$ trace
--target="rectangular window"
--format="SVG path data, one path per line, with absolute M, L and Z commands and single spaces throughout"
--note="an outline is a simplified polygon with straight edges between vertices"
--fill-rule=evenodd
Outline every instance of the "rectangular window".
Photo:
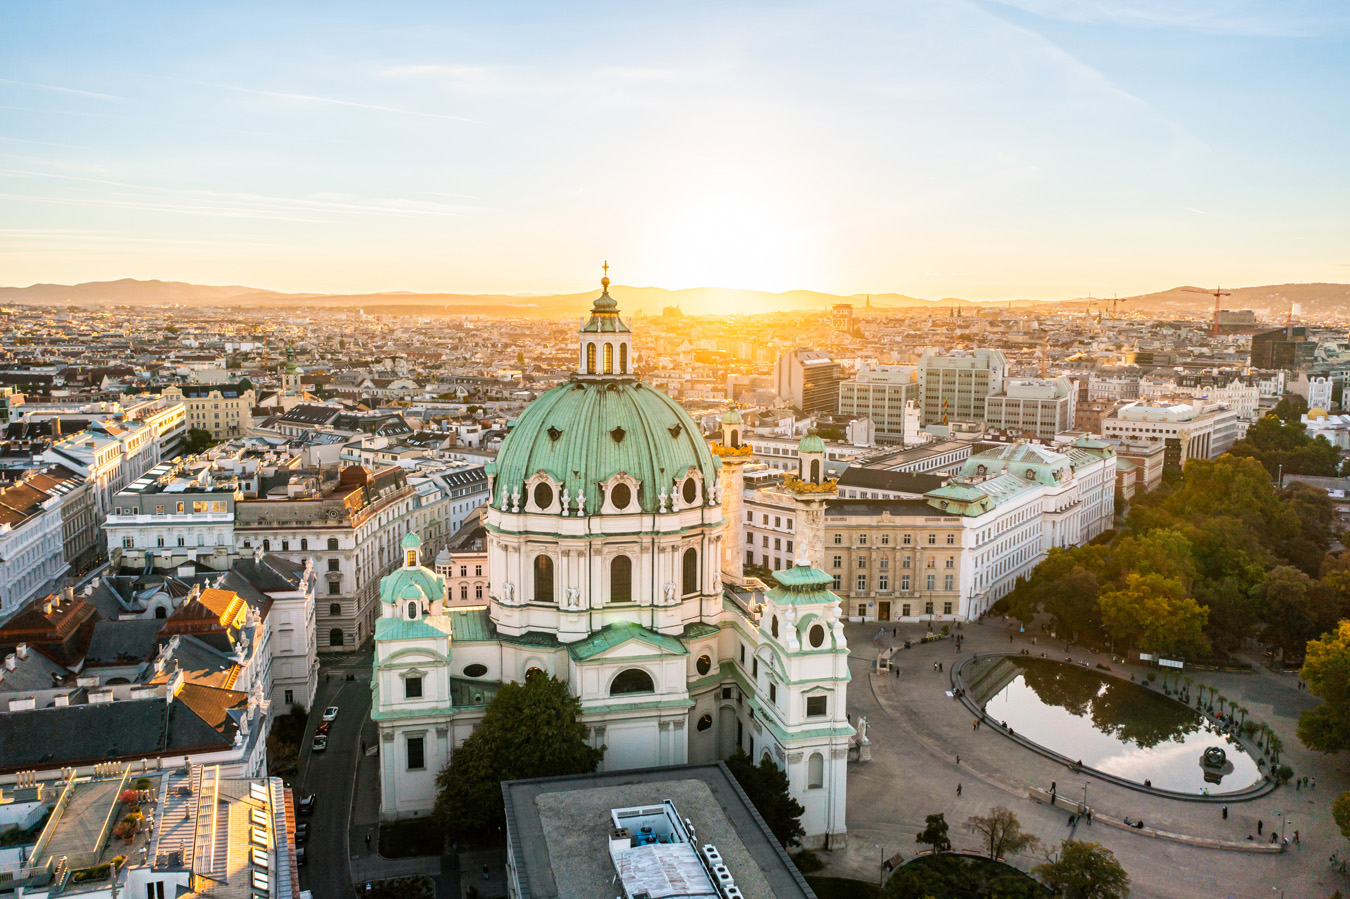
M 767 535 L 762 537 L 762 546 L 767 549 L 769 545 L 769 539 Z
M 409 737 L 407 740 L 407 754 L 408 770 L 421 770 L 425 768 L 424 744 L 424 737 Z
M 882 534 L 880 539 L 881 545 L 889 545 L 890 541 L 890 534 Z
M 482 566 L 483 565 L 479 564 L 475 566 L 475 577 L 482 577 Z
M 156 539 L 157 547 L 165 547 L 165 538 L 162 536 L 158 536 Z
M 857 592 L 866 592 L 867 579 L 866 575 L 857 575 L 856 586 Z
M 867 569 L 867 558 L 861 557 L 856 560 L 857 562 L 857 568 L 862 569 Z
M 884 592 L 889 589 L 889 577 L 885 574 L 880 574 L 878 580 L 878 590 Z
M 127 536 L 122 538 L 122 545 L 124 549 L 132 549 L 135 545 L 135 541 L 134 537 Z
M 911 608 L 910 604 L 906 603 L 902 605 L 902 617 L 910 617 L 911 613 Z
M 404 679 L 405 691 L 405 699 L 411 699 L 423 698 L 423 685 L 421 677 L 407 677 Z
M 926 576 L 926 589 L 931 590 L 935 590 L 935 575 L 930 574 Z
M 949 569 L 954 568 L 954 557 L 948 556 L 945 561 L 945 567 Z
M 905 546 L 911 545 L 911 534 L 905 534 L 902 541 Z
M 946 535 L 946 545 L 954 545 L 955 541 L 954 536 L 955 535 L 950 533 Z
M 294 701 L 294 697 L 293 690 L 284 690 L 284 703 L 289 707 Z
M 754 555 L 752 551 L 747 551 L 745 555 L 745 564 L 750 565 L 754 565 Z M 751 534 L 746 536 L 752 541 Z
M 879 560 L 879 568 L 883 570 L 889 569 L 889 558 L 883 558 Z
M 832 568 L 838 568 L 842 567 L 842 556 L 838 555 L 834 555 L 832 558 Z
M 809 696 L 806 700 L 806 713 L 807 717 L 818 717 L 828 715 L 828 697 L 823 695 L 818 696 Z
M 793 552 L 793 540 L 786 540 L 786 550 L 789 554 Z
M 904 592 L 908 592 L 910 589 L 910 576 L 906 574 L 902 575 L 901 582 L 901 590 Z
M 936 545 L 936 535 L 930 533 L 927 537 L 927 541 L 929 545 Z
M 752 545 L 753 545 L 754 541 L 754 535 L 750 532 L 746 532 L 746 543 Z
M 327 564 L 327 570 L 331 572 L 336 572 L 340 570 L 340 560 L 335 558 L 329 558 Z
M 858 538 L 858 543 L 861 547 L 867 545 L 867 534 L 860 534 Z
M 774 521 L 774 528 L 781 528 L 781 516 L 775 516 Z
M 752 677 L 757 678 L 758 674 L 758 659 L 753 657 L 752 662 Z
M 776 684 L 771 681 L 769 684 L 769 696 L 771 703 L 776 704 L 777 694 Z
M 841 576 L 837 574 L 833 576 L 833 580 L 832 589 L 836 591 L 840 590 L 842 586 Z
M 933 613 L 934 606 L 933 602 L 929 601 L 925 603 L 925 610 L 924 614 L 928 615 L 932 615 Z
M 952 613 L 952 602 L 944 602 L 943 607 L 943 613 L 948 615 Z
M 833 541 L 834 545 L 842 545 L 842 534 L 837 533 L 833 535 Z
M 774 545 L 773 547 L 775 551 L 781 551 L 781 538 L 774 538 Z
M 944 585 L 943 589 L 949 591 L 953 589 L 954 581 L 954 575 L 944 575 Z

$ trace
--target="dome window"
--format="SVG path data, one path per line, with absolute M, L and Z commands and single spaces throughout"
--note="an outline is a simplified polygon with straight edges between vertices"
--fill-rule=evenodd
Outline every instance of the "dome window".
M 552 487 L 546 483 L 540 483 L 535 486 L 533 493 L 534 501 L 537 508 L 541 510 L 546 510 L 553 504 L 554 498 L 554 493 Z
M 683 592 L 686 595 L 698 592 L 698 554 L 696 549 L 690 548 L 684 552 L 682 568 Z
M 672 438 L 678 438 L 682 432 L 683 429 L 681 424 L 678 423 L 668 428 Z
M 547 432 L 550 439 L 555 442 L 562 436 L 563 432 L 555 427 L 551 426 L 550 427 Z
M 698 494 L 698 485 L 695 479 L 691 477 L 685 480 L 682 487 L 682 494 L 684 501 L 688 504 L 692 504 L 697 500 Z
M 779 620 L 776 615 L 771 618 L 771 633 L 776 639 L 779 635 Z
M 486 674 L 488 670 L 486 666 L 480 663 L 474 663 L 467 666 L 463 669 L 463 674 L 467 677 L 475 678 L 480 677 Z
M 650 674 L 643 669 L 631 668 L 618 673 L 611 685 L 610 696 L 640 693 L 655 693 L 654 682 Z
M 628 555 L 619 555 L 612 560 L 610 570 L 610 601 L 618 603 L 632 601 L 632 562 Z
M 625 430 L 621 427 L 616 426 L 615 428 L 610 431 L 610 435 L 616 444 L 621 444 L 626 436 Z
M 812 626 L 809 632 L 809 641 L 812 647 L 817 648 L 821 647 L 825 639 L 825 628 L 821 625 L 817 624 Z
M 610 501 L 612 506 L 619 510 L 627 509 L 632 500 L 632 493 L 631 488 L 626 484 L 620 483 L 613 486 L 610 491 Z
M 414 600 L 407 603 L 407 620 L 417 620 L 419 613 L 419 603 Z
M 711 669 L 711 659 L 709 655 L 704 654 L 696 661 L 696 669 L 699 675 L 707 675 Z
M 535 558 L 533 570 L 534 602 L 552 603 L 554 599 L 554 566 L 551 557 L 541 554 Z
M 701 732 L 711 729 L 713 722 L 711 714 L 705 713 L 698 720 L 697 725 L 697 730 Z

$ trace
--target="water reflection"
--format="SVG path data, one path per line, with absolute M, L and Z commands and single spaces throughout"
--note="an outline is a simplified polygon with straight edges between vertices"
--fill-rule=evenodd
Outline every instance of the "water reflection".
M 1254 760 L 1195 711 L 1148 688 L 1070 664 L 1035 658 L 1003 658 L 978 665 L 968 683 L 975 682 L 994 695 L 986 702 L 986 711 L 994 720 L 1006 722 L 1014 731 L 1064 756 L 1081 761 L 1087 766 L 1138 782 L 1150 781 L 1154 787 L 1184 792 L 1228 792 L 1254 785 L 1261 777 Z M 1232 769 L 1219 775 L 1201 765 L 1204 752 L 1210 746 L 1223 746 Z

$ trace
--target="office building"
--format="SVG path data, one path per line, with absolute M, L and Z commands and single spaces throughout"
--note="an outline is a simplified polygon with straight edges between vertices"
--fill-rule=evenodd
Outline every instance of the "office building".
M 775 390 L 778 396 L 806 416 L 836 413 L 839 401 L 839 385 L 843 379 L 839 365 L 824 351 L 812 349 L 795 349 L 780 356 L 775 369 Z
M 951 421 L 980 421 L 984 419 L 987 397 L 1002 391 L 1007 372 L 1007 363 L 1002 351 L 993 349 L 978 350 L 941 355 L 925 352 L 918 367 L 922 403 L 921 425 L 945 424 Z
M 855 378 L 840 382 L 838 415 L 847 418 L 869 418 L 874 425 L 876 438 L 883 442 L 903 442 L 906 438 L 906 413 L 911 404 L 917 410 L 920 394 L 917 371 L 913 366 L 870 365 L 859 371 Z M 917 438 L 914 433 L 909 433 L 911 439 Z

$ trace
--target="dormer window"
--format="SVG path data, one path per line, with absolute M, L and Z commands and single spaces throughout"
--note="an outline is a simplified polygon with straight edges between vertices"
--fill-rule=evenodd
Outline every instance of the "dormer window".
M 415 600 L 407 602 L 406 611 L 406 616 L 408 620 L 417 620 L 420 612 L 420 604 Z

